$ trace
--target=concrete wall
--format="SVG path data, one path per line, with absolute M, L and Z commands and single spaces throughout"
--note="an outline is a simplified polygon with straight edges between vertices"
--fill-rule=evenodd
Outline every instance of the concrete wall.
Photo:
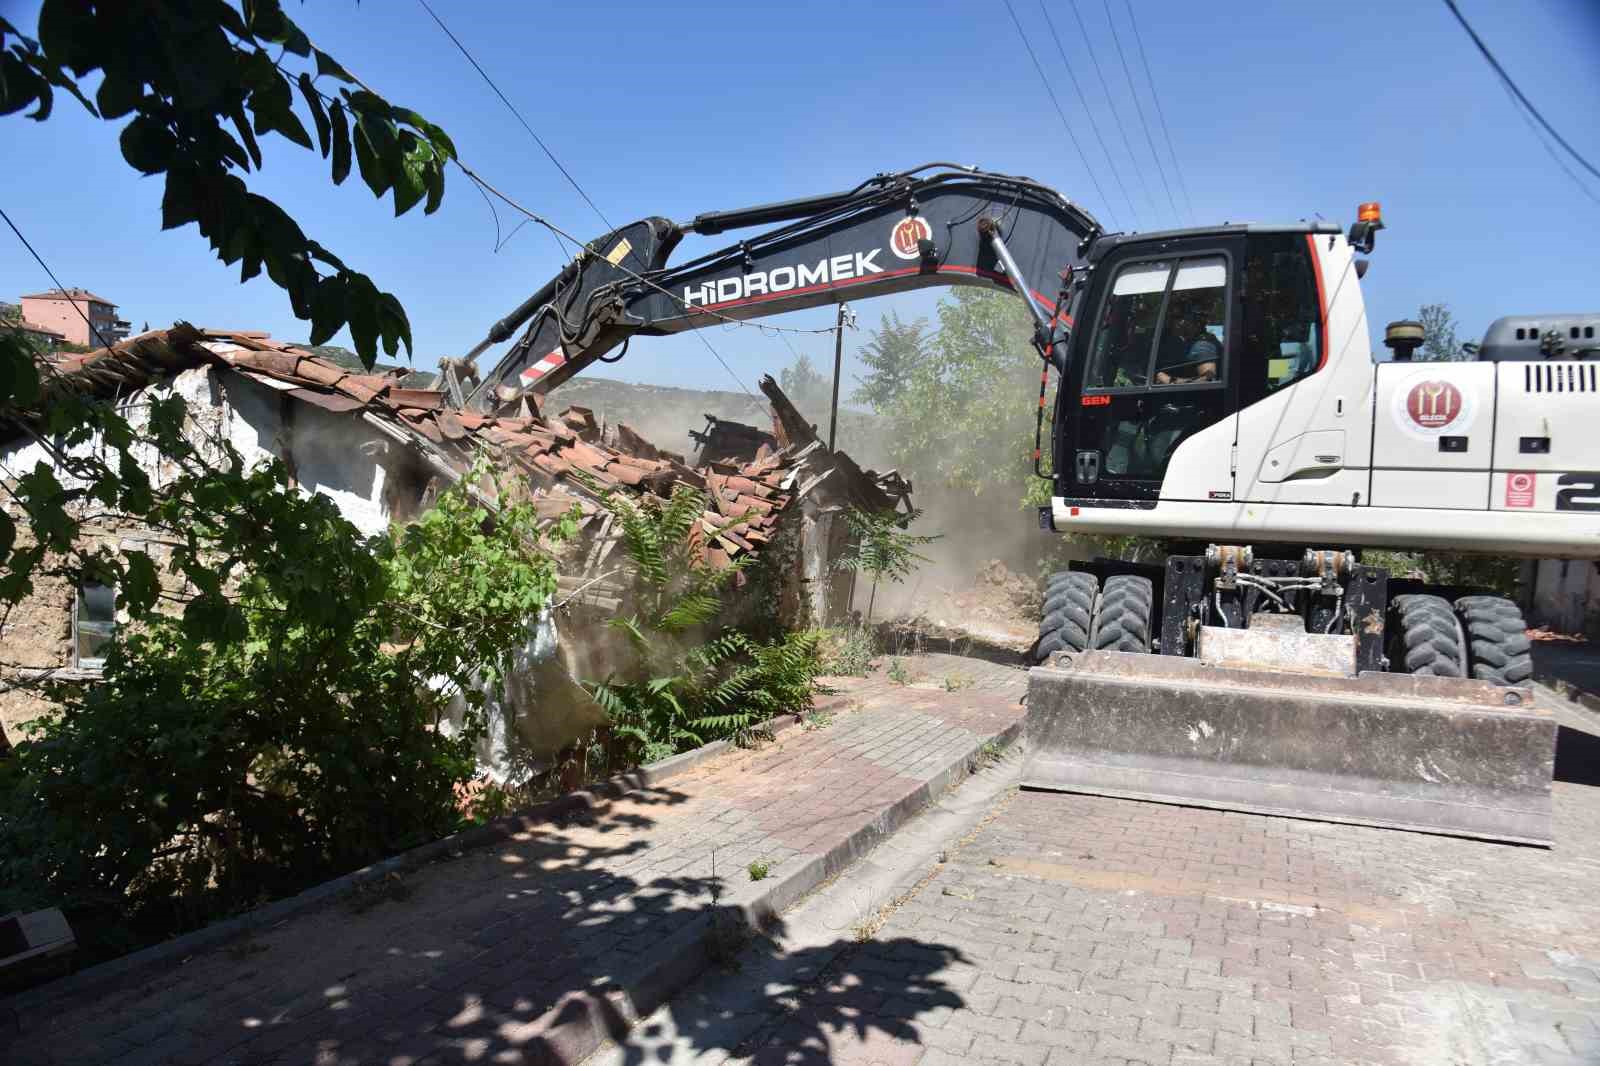
M 221 375 L 223 426 L 228 440 L 250 463 L 272 455 L 284 461 L 301 491 L 323 495 L 334 501 L 343 516 L 368 535 L 383 532 L 392 520 L 406 520 L 415 516 L 427 478 L 420 461 L 405 448 L 363 422 L 358 413 L 331 413 L 297 400 L 279 390 L 239 374 L 227 373 Z

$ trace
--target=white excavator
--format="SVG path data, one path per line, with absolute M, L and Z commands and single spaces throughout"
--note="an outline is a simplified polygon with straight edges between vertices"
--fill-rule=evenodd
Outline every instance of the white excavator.
M 1360 282 L 1383 221 L 1377 203 L 1362 204 L 1349 231 L 1323 221 L 1108 235 L 1088 212 L 1039 182 L 946 163 L 874 177 L 848 191 L 672 221 L 647 217 L 597 239 L 443 375 L 458 404 L 484 411 L 512 409 L 642 335 L 659 335 L 929 285 L 983 285 L 1015 293 L 1031 310 L 1041 362 L 1041 428 L 1050 370 L 1059 376 L 1045 472 L 1042 427 L 1035 469 L 1054 486 L 1040 526 L 1065 533 L 1140 535 L 1163 543 L 1165 559 L 1152 565 L 1098 559 L 1050 577 L 1029 695 L 1027 785 L 1547 844 L 1556 723 L 1531 697 L 1529 646 L 1516 603 L 1483 590 L 1430 587 L 1362 560 L 1367 547 L 1464 551 L 1523 557 L 1600 558 L 1600 437 L 1582 427 L 1600 404 L 1598 314 L 1501 318 L 1466 362 L 1416 362 L 1422 327 L 1403 321 L 1386 328 L 1387 361 L 1374 358 Z M 682 236 L 758 227 L 766 230 L 678 266 L 666 262 Z M 489 374 L 476 374 L 476 357 L 522 331 Z

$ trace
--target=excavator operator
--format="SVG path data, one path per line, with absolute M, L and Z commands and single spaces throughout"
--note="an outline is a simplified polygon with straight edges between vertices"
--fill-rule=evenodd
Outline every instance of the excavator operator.
M 1154 381 L 1158 385 L 1185 384 L 1216 381 L 1221 354 L 1221 346 L 1215 337 L 1203 327 L 1197 314 L 1191 309 L 1178 309 L 1170 329 L 1161 344 Z

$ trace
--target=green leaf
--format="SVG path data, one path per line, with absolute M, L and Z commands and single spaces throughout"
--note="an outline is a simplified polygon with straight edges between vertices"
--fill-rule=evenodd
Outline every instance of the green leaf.
M 198 205 L 193 174 L 185 168 L 174 168 L 167 171 L 165 186 L 162 203 L 162 229 L 172 229 L 198 220 Z
M 139 618 L 155 606 L 159 597 L 160 585 L 156 566 L 147 552 L 127 552 L 124 558 L 125 567 L 119 589 L 121 605 L 133 618 Z
M 0 333 L 0 406 L 11 405 L 21 408 L 29 408 L 38 402 L 41 393 L 37 366 L 32 352 L 22 335 L 10 329 L 2 329 Z
M 363 115 L 358 118 L 355 140 L 356 158 L 362 177 L 376 196 L 381 197 L 391 186 L 393 178 L 387 164 L 384 152 L 384 137 L 393 131 L 379 120 L 372 120 Z
M 346 279 L 344 275 L 335 273 L 322 278 L 312 296 L 310 343 L 314 345 L 326 344 L 345 323 Z
M 427 175 L 433 165 L 433 152 L 426 143 L 416 140 L 408 133 L 402 136 L 411 141 L 402 158 L 402 165 L 394 183 L 394 206 L 396 218 L 404 214 L 418 203 L 428 191 Z
M 433 214 L 441 204 L 445 189 L 445 172 L 443 166 L 438 166 L 430 170 L 428 177 L 428 192 L 427 199 L 424 209 L 425 214 Z
M 242 104 L 236 101 L 231 107 L 228 113 L 255 167 L 259 169 L 262 163 L 262 158 L 259 146 L 244 113 Z
M 5 567 L 0 569 L 0 603 L 16 603 L 33 593 L 32 574 L 44 559 L 45 551 L 43 545 L 36 545 L 31 548 L 14 551 Z
M 386 353 L 392 356 L 396 355 L 399 344 L 403 343 L 408 353 L 412 352 L 412 338 L 411 329 L 407 315 L 396 297 L 389 293 L 383 293 L 379 298 L 378 305 L 379 327 Z
M 304 148 L 312 149 L 313 145 L 309 135 L 292 109 L 292 96 L 288 81 L 274 69 L 270 76 L 258 83 L 249 97 L 249 105 L 255 120 L 255 133 L 275 131 Z
M 155 174 L 167 169 L 177 148 L 177 140 L 167 128 L 148 116 L 141 115 L 133 120 L 122 132 L 119 139 L 123 156 L 130 165 L 144 174 Z
M 379 311 L 377 298 L 370 281 L 363 275 L 351 274 L 346 296 L 346 311 L 350 332 L 358 354 L 364 366 L 370 369 L 377 359 L 376 343 L 379 330 Z M 364 286 L 355 282 L 359 281 L 367 282 Z
M 330 76 L 347 83 L 353 83 L 353 78 L 335 59 L 323 52 L 314 48 L 312 52 L 315 59 L 317 76 Z
M 350 132 L 344 109 L 341 103 L 336 101 L 331 106 L 330 113 L 332 148 L 332 180 L 336 185 L 341 184 L 348 177 L 351 167 L 351 143 Z
M 312 116 L 316 129 L 320 153 L 325 159 L 329 156 L 331 148 L 331 134 L 330 123 L 322 100 L 315 88 L 308 73 L 302 71 L 298 80 L 298 86 L 308 109 Z
M 101 117 L 108 120 L 120 118 L 138 106 L 143 94 L 143 85 L 138 79 L 122 71 L 108 71 L 96 95 L 96 101 Z
M 53 96 L 49 83 L 15 54 L 10 51 L 0 51 L 0 115 L 14 113 L 37 101 L 38 109 L 26 117 L 41 121 L 48 117 L 52 109 Z

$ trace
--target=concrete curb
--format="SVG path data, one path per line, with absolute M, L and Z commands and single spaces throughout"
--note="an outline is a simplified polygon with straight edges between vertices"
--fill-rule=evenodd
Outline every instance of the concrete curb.
M 931 779 L 911 789 L 868 824 L 745 904 L 725 906 L 698 917 L 641 958 L 626 985 L 573 992 L 529 1025 L 544 1061 L 565 1064 L 580 1062 L 609 1040 L 621 1039 L 635 1022 L 650 1015 L 719 958 L 732 957 L 750 933 L 766 927 L 776 916 L 887 838 L 936 798 L 968 776 L 974 761 L 987 745 L 1009 746 L 1020 737 L 1024 723 L 1020 720 L 995 735 L 980 740 Z
M 0 1000 L 0 1011 L 19 1015 L 63 998 L 109 991 L 112 987 L 148 978 L 153 972 L 177 964 L 195 954 L 276 925 L 293 916 L 341 898 L 357 888 L 471 850 L 493 844 L 678 776 L 735 747 L 730 741 L 717 741 L 616 776 L 585 789 L 568 793 L 550 801 L 427 843 L 279 900 L 171 939 Z M 784 715 L 767 723 L 766 732 L 774 738 L 802 724 L 799 715 Z

